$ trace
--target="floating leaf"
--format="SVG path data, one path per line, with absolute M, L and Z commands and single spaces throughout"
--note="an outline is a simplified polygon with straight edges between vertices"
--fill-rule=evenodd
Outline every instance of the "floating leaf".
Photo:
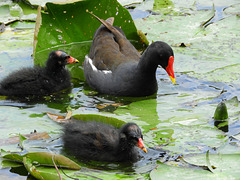
M 37 161 L 39 164 L 44 165 L 48 165 L 46 166 L 52 165 L 52 166 L 54 165 L 52 159 L 53 156 L 55 163 L 63 168 L 74 169 L 78 170 L 78 169 L 82 168 L 79 165 L 72 161 L 68 158 L 62 155 L 46 152 L 35 152 L 31 153 L 28 153 L 23 156 L 29 158 L 33 161 Z
M 213 179 L 211 178 L 218 179 L 238 179 L 239 175 L 240 158 L 240 154 L 210 154 L 211 160 L 211 164 L 214 165 L 214 168 L 212 169 L 213 173 L 209 174 L 202 175 L 201 178 L 203 179 Z M 185 156 L 185 160 L 190 163 L 201 165 L 205 165 L 206 163 L 206 155 L 204 154 L 199 155 L 186 157 Z M 190 176 L 193 177 L 194 173 Z M 196 178 L 199 179 L 201 179 L 200 178 Z
M 36 170 L 36 166 L 34 166 L 31 159 L 26 157 L 25 158 L 24 156 L 23 161 L 25 167 L 31 175 L 37 179 L 45 179 L 52 180 L 59 179 L 59 177 L 57 173 L 57 171 L 54 173 L 50 173 L 48 172 L 44 173 L 43 171 L 43 173 L 37 169 Z
M 35 152 L 31 153 L 28 153 L 22 156 L 17 154 L 9 154 L 2 157 L 4 158 L 23 163 L 25 167 L 31 175 L 38 179 L 45 179 L 54 180 L 59 178 L 57 171 L 55 168 L 48 168 L 44 169 L 48 171 L 43 171 L 42 172 L 40 167 L 47 166 L 54 166 L 54 162 L 58 167 L 65 168 L 75 170 L 80 170 L 81 168 L 79 165 L 67 158 L 61 155 L 53 154 L 55 153 L 43 152 Z M 5 167 L 17 167 L 20 165 L 13 162 L 9 162 L 5 161 Z M 64 172 L 73 172 L 75 171 L 64 170 Z M 51 169 L 55 170 L 51 172 Z
M 85 110 L 84 113 L 81 109 L 80 111 L 76 110 L 78 111 L 74 111 L 73 115 L 71 115 L 72 118 L 68 119 L 67 119 L 62 116 L 54 115 L 56 114 L 47 113 L 51 119 L 55 120 L 54 121 L 62 123 L 62 122 L 67 123 L 72 121 L 73 120 L 91 121 L 95 121 L 104 123 L 113 125 L 114 126 L 118 128 L 119 128 L 126 123 L 125 121 L 115 118 L 116 117 L 105 116 L 105 113 L 100 113 L 102 114 L 101 116 L 99 112 L 98 114 L 89 114 L 91 113 Z M 118 103 L 114 103 L 113 106 L 117 106 L 121 104 Z M 71 114 L 72 114 L 71 110 L 70 113 Z M 59 120 L 57 119 L 59 116 Z M 70 117 L 70 115 L 68 116 Z M 65 119 L 62 119 L 63 118 Z
M 12 154 L 7 154 L 1 157 L 8 159 L 19 162 L 23 162 L 23 156 L 20 155 L 15 153 L 10 153 Z
M 134 102 L 133 102 L 127 106 L 122 107 L 120 106 L 115 112 L 116 114 L 123 115 L 131 114 L 138 122 L 139 123 L 144 120 L 144 124 L 146 129 L 150 129 L 154 127 L 158 124 L 158 117 L 156 109 L 156 103 L 157 105 L 156 99 L 148 99 L 144 100 L 138 99 L 138 101 Z M 148 127 L 146 126 L 149 125 Z
M 109 117 L 100 115 L 90 114 L 76 114 L 72 116 L 76 119 L 78 119 L 84 121 L 95 121 L 104 123 L 113 125 L 114 126 L 118 128 L 119 128 L 127 122 L 125 122 L 123 121 L 113 117 Z
M 209 171 L 197 168 L 197 169 L 192 166 L 193 165 L 196 167 L 206 167 L 206 154 L 202 154 L 200 155 L 199 155 L 184 157 L 184 161 L 188 164 L 190 164 L 190 166 L 182 167 L 174 165 L 175 166 L 169 165 L 167 165 L 159 162 L 158 165 L 157 169 L 154 169 L 150 174 L 150 176 L 151 180 L 156 180 L 160 177 L 163 179 L 193 179 L 193 178 L 197 180 L 204 179 L 238 179 L 239 175 L 240 155 L 238 154 L 211 154 L 211 164 L 214 164 L 214 166 L 210 165 L 209 158 L 207 154 L 207 163 L 208 165 L 211 169 L 213 173 Z
M 24 166 L 22 164 L 22 163 L 11 161 L 7 160 L 3 160 L 1 164 L 2 168 L 16 167 Z
M 52 159 L 52 157 L 57 165 L 62 167 L 63 168 L 73 169 L 77 170 L 81 168 L 79 165 L 72 161 L 68 158 L 62 155 L 46 152 L 31 152 L 33 153 L 28 153 L 24 155 L 19 155 L 14 153 L 5 155 L 4 154 L 3 158 L 9 159 L 14 161 L 23 162 L 23 158 L 25 157 L 29 159 L 33 162 L 33 161 L 43 166 L 54 166 Z
M 158 167 L 152 171 L 151 170 L 150 176 L 151 180 L 158 180 L 160 176 L 163 179 L 187 179 L 189 176 L 189 179 L 192 179 L 194 177 L 195 180 L 197 176 L 198 177 L 201 177 L 202 179 L 208 177 L 209 174 L 212 174 L 208 171 L 199 169 L 193 169 L 185 167 L 173 166 L 167 165 L 159 162 L 158 165 Z
M 172 13 L 174 6 L 173 2 L 170 0 L 154 0 L 153 9 L 153 10 L 164 14 L 168 14 Z

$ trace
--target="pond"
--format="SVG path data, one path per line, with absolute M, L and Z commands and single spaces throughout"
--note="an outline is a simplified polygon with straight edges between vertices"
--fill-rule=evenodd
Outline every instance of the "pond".
M 161 68 L 157 68 L 158 91 L 154 96 L 135 98 L 117 97 L 98 94 L 87 86 L 84 80 L 73 78 L 73 87 L 70 92 L 65 92 L 59 95 L 55 95 L 36 100 L 29 100 L 7 99 L 1 96 L 0 105 L 0 147 L 6 151 L 23 153 L 44 151 L 67 155 L 63 150 L 61 136 L 62 125 L 55 122 L 46 115 L 49 113 L 66 116 L 67 110 L 71 110 L 73 114 L 93 114 L 116 118 L 128 122 L 136 122 L 141 128 L 144 135 L 144 143 L 149 149 L 149 153 L 140 161 L 132 165 L 126 164 L 95 162 L 79 162 L 82 168 L 80 177 L 94 179 L 157 179 L 162 178 L 179 179 L 192 178 L 199 179 L 203 178 L 210 179 L 214 178 L 221 179 L 238 179 L 240 172 L 239 168 L 240 152 L 240 121 L 239 117 L 240 79 L 240 63 L 239 59 L 240 39 L 240 4 L 238 0 L 224 1 L 219 0 L 213 1 L 196 1 L 190 0 L 182 2 L 177 0 L 161 2 L 156 0 L 138 1 L 120 1 L 120 3 L 128 8 L 137 28 L 146 34 L 149 42 L 160 40 L 168 43 L 174 49 L 174 68 L 176 79 L 176 85 L 172 84 L 166 72 Z M 20 68 L 33 66 L 33 41 L 35 22 L 19 22 L 6 26 L 4 31 L 0 35 L 0 80 L 8 74 Z M 6 23 L 19 17 L 27 19 L 36 19 L 36 9 L 32 11 L 15 3 L 5 1 L 0 3 L 0 22 Z M 228 132 L 223 132 L 215 127 L 213 117 L 216 107 L 224 100 L 228 110 Z M 0 174 L 1 179 L 35 179 L 28 174 L 23 166 L 8 168 L 1 165 Z M 19 148 L 18 143 L 10 143 L 9 138 L 21 134 L 29 134 L 34 131 L 41 133 L 45 132 L 48 136 L 38 140 L 24 140 L 24 151 Z M 191 168 L 180 168 L 183 164 L 178 165 L 176 162 L 181 155 L 191 164 L 207 166 L 208 159 L 215 168 L 212 173 L 206 170 Z M 182 43 L 187 47 L 178 47 Z M 82 68 L 81 64 L 76 67 Z

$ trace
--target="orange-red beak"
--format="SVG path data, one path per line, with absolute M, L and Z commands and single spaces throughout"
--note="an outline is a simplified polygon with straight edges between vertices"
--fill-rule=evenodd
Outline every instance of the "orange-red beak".
M 147 153 L 147 150 L 144 145 L 142 138 L 139 138 L 139 140 L 137 146 L 141 149 L 146 153 Z
M 168 74 L 173 83 L 174 85 L 175 83 L 175 79 L 173 67 L 174 59 L 174 57 L 172 56 L 169 57 L 168 66 L 166 67 L 166 71 Z
M 76 63 L 80 62 L 78 60 L 70 56 L 67 60 L 68 65 L 69 64 Z

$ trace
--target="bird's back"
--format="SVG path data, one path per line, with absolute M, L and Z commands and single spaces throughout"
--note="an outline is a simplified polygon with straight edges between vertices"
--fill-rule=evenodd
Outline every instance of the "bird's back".
M 78 121 L 78 122 L 69 124 L 65 126 L 63 137 L 64 147 L 70 151 L 74 155 L 77 157 L 80 157 L 84 159 L 88 159 L 104 161 L 116 161 L 117 157 L 116 153 L 118 148 L 119 142 L 119 134 L 117 129 L 112 126 L 96 122 L 85 122 Z
M 36 67 L 32 68 L 28 67 L 30 68 L 23 68 L 10 74 L 6 77 L 0 82 L 0 95 L 13 96 L 37 95 L 49 95 L 50 93 L 59 91 L 68 87 L 71 85 L 70 81 L 70 77 L 69 73 L 65 70 L 64 72 L 64 76 L 59 78 L 58 75 L 54 76 L 55 75 L 50 75 L 46 72 L 45 68 L 40 67 Z
M 41 69 L 39 68 L 36 69 L 32 68 L 28 67 L 30 68 L 23 68 L 10 74 L 6 77 L 0 82 L 0 94 L 3 95 L 10 95 L 25 94 L 30 92 L 28 91 L 34 91 L 35 89 L 39 89 L 40 87 L 37 82 L 39 77 L 39 73 L 41 73 Z M 35 84 L 34 85 L 34 86 L 31 85 Z
M 93 60 L 93 64 L 95 65 L 97 69 L 102 70 L 115 70 L 118 66 L 119 64 L 129 62 L 138 62 L 140 57 L 139 53 L 135 48 L 127 39 L 124 33 L 121 28 L 112 26 L 113 21 L 108 21 L 112 18 L 110 18 L 105 21 L 103 20 L 100 21 L 105 25 L 101 25 L 96 31 L 93 38 L 93 42 L 89 53 L 89 57 Z

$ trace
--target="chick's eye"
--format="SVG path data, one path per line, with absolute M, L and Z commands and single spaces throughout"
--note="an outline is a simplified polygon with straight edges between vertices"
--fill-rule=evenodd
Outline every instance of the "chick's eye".
M 138 138 L 136 137 L 131 137 L 131 140 L 137 142 L 138 142 Z
M 69 54 L 67 57 L 66 55 L 66 59 L 69 59 L 70 58 Z

